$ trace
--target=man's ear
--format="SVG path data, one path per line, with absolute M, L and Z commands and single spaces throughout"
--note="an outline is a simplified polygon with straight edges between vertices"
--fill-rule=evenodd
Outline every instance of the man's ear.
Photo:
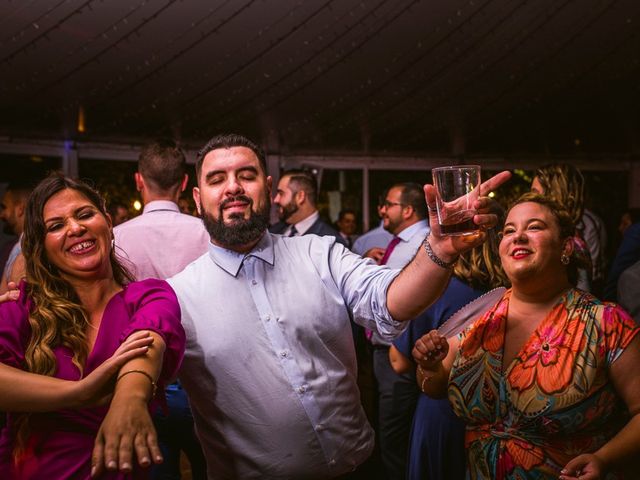
M 22 201 L 15 205 L 16 215 L 18 217 L 24 217 L 26 210 L 26 201 Z
M 296 204 L 301 205 L 306 202 L 306 192 L 303 190 L 299 190 L 299 191 L 295 193 L 294 197 L 296 202 Z
M 198 187 L 194 187 L 192 193 L 195 204 L 199 215 L 202 215 L 201 209 L 200 196 L 200 192 Z
M 402 215 L 404 219 L 408 219 L 412 217 L 415 211 L 412 205 L 407 205 L 403 207 Z
M 185 173 L 181 184 L 180 191 L 180 192 L 184 192 L 186 188 L 188 183 L 189 175 Z
M 272 198 L 272 191 L 273 183 L 273 179 L 271 176 L 267 176 L 266 179 L 267 193 L 268 191 L 269 198 Z
M 136 186 L 137 191 L 140 192 L 143 190 L 144 186 L 144 180 L 142 176 L 139 172 L 135 172 L 134 175 L 134 179 Z

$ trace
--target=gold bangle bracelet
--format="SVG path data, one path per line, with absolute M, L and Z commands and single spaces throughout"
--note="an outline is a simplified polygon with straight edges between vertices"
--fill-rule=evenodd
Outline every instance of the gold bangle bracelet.
M 423 377 L 420 385 L 420 389 L 423 393 L 427 393 L 425 391 L 425 383 L 431 379 L 431 377 L 428 377 L 425 372 L 421 365 L 418 365 L 418 370 L 422 376 Z
M 150 381 L 152 388 L 152 398 L 155 397 L 156 392 L 157 388 L 157 385 L 153 378 L 150 374 L 145 371 L 137 369 L 133 369 L 125 372 L 121 374 L 117 377 L 116 382 L 117 383 L 124 377 L 129 374 L 134 373 L 142 374 L 143 375 Z

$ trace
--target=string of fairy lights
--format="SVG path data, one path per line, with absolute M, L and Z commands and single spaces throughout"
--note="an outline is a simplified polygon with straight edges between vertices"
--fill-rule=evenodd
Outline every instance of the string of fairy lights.
M 131 135 L 165 134 L 169 125 L 178 123 L 182 135 L 194 138 L 207 137 L 212 131 L 257 123 L 264 114 L 277 120 L 273 125 L 284 138 L 313 145 L 316 132 L 323 141 L 339 137 L 357 147 L 364 129 L 375 139 L 386 138 L 386 149 L 402 151 L 423 143 L 449 129 L 448 112 L 460 110 L 461 122 L 475 122 L 470 138 L 481 136 L 488 132 L 604 71 L 611 58 L 635 44 L 640 34 L 633 24 L 635 17 L 615 18 L 620 27 L 610 41 L 564 71 L 562 78 L 544 78 L 551 67 L 576 48 L 576 44 L 619 6 L 622 0 L 591 2 L 591 8 L 577 8 L 578 0 L 565 0 L 551 3 L 464 0 L 447 9 L 442 22 L 405 41 L 411 48 L 384 55 L 386 64 L 375 74 L 350 70 L 351 60 L 367 49 L 387 31 L 392 31 L 412 15 L 420 0 L 363 0 L 350 2 L 325 0 L 310 5 L 296 2 L 260 28 L 227 45 L 217 45 L 216 38 L 265 6 L 260 0 L 227 0 L 202 7 L 192 22 L 181 23 L 166 39 L 157 39 L 153 50 L 143 49 L 117 71 L 71 97 L 61 98 L 60 104 L 24 113 L 42 121 L 78 115 L 84 128 L 92 135 L 126 132 Z M 90 74 L 88 66 L 112 62 L 122 45 L 143 41 L 158 18 L 165 21 L 187 2 L 142 0 L 123 11 L 78 45 L 60 51 L 48 64 L 31 69 L 14 87 L 13 106 L 28 98 L 35 105 L 38 98 L 53 97 L 56 87 L 74 83 Z M 4 36 L 0 42 L 0 67 L 10 69 L 18 56 L 32 54 L 41 42 L 52 41 L 77 24 L 79 15 L 100 12 L 106 3 L 102 0 L 62 0 L 48 6 L 30 20 Z M 159 91 L 148 87 L 156 82 L 173 77 L 198 54 L 203 55 L 202 69 Z M 550 39 L 546 49 L 534 50 L 528 61 L 513 65 L 518 52 L 545 32 Z M 330 101 L 312 98 L 316 88 L 321 90 L 340 76 L 348 78 Z M 555 21 L 571 9 L 573 20 L 565 30 L 549 36 Z M 484 120 L 492 111 L 508 109 L 502 118 Z M 302 104 L 311 106 L 305 110 L 297 107 Z M 626 67 L 630 75 L 636 67 Z
M 0 58 L 0 65 L 10 62 L 13 59 L 18 55 L 34 48 L 37 43 L 48 38 L 51 33 L 58 29 L 70 19 L 75 16 L 81 14 L 84 9 L 89 7 L 95 0 L 87 0 L 78 7 L 66 14 L 58 20 L 51 26 L 43 30 L 38 34 L 26 43 L 18 47 L 3 57 Z M 39 31 L 40 29 L 39 23 L 33 21 L 31 25 L 35 31 Z M 39 17 L 40 19 L 45 18 L 50 14 L 46 13 Z M 17 41 L 22 34 L 19 34 L 14 37 Z M 28 29 L 24 28 L 19 32 L 24 32 Z M 60 2 L 59 6 L 67 2 Z
M 251 55 L 250 59 L 232 69 L 222 77 L 207 83 L 204 89 L 181 100 L 181 107 L 186 113 L 182 117 L 182 122 L 198 118 L 202 114 L 195 102 L 203 96 L 212 92 L 223 83 L 227 82 L 261 58 L 268 52 L 278 46 L 292 33 L 296 31 L 319 12 L 336 0 L 330 0 L 322 5 L 298 23 L 288 32 L 278 38 L 267 43 L 267 45 Z M 254 37 L 246 42 L 243 49 L 249 51 L 251 45 L 263 37 L 263 33 L 269 30 L 276 24 L 291 16 L 293 12 L 289 11 L 278 18 L 275 23 L 257 32 Z M 141 121 L 138 125 L 138 131 L 148 130 L 149 123 L 144 121 L 145 105 L 131 113 L 131 118 L 139 117 Z M 187 92 L 195 88 L 195 81 L 190 81 L 185 85 L 181 85 L 178 90 L 174 89 L 161 97 L 168 99 L 165 103 L 179 92 Z M 235 57 L 239 48 L 235 52 L 225 55 L 226 59 Z M 222 69 L 225 62 L 220 58 L 216 65 Z M 206 79 L 210 76 L 210 71 L 203 72 L 202 77 Z M 162 100 L 156 99 L 153 103 L 157 106 Z M 256 76 L 257 80 L 265 77 L 263 76 Z M 187 112 L 190 107 L 195 111 Z M 232 101 L 228 97 L 225 101 Z M 198 83 L 203 83 L 200 78 Z M 216 68 L 211 70 L 218 71 Z
M 536 83 L 540 81 L 536 74 L 545 63 L 550 63 L 565 53 L 569 45 L 590 29 L 614 6 L 617 0 L 611 0 L 595 15 L 585 13 L 582 26 L 580 21 L 575 22 L 576 27 L 574 31 L 566 32 L 567 36 L 557 45 L 548 52 L 542 52 L 538 58 L 533 58 L 529 63 L 528 70 L 517 75 L 511 74 L 505 87 L 497 90 L 491 89 L 478 89 L 485 94 L 475 100 L 478 106 L 469 109 L 467 116 L 471 118 L 477 117 L 490 108 L 494 108 L 499 101 L 527 83 L 531 85 L 530 89 L 536 91 Z M 469 82 L 478 80 L 492 71 L 518 49 L 522 47 L 541 30 L 548 25 L 548 18 L 549 12 L 540 12 L 536 19 L 522 36 L 518 39 L 507 43 L 508 47 L 497 57 L 483 66 L 481 70 L 467 77 L 467 82 L 461 82 L 453 92 L 447 94 L 445 98 L 440 99 L 439 106 L 443 109 L 447 98 L 459 98 L 468 86 Z M 416 144 L 430 131 L 426 128 L 403 138 L 404 144 L 399 144 L 399 149 L 409 143 Z M 396 127 L 395 131 L 401 131 L 410 124 L 415 124 L 416 117 L 407 119 Z M 582 74 L 570 73 L 575 79 L 586 78 L 587 74 L 591 69 L 591 65 L 588 65 Z M 553 15 L 559 14 L 560 10 L 567 6 L 571 1 L 555 4 Z M 517 113 L 513 110 L 504 116 L 504 120 L 508 121 Z M 517 111 L 528 106 L 525 101 L 521 106 L 516 106 Z M 487 125 L 480 125 L 481 131 L 486 131 Z M 393 135 L 393 131 L 384 131 L 380 133 Z M 421 118 L 419 113 L 416 118 Z M 438 108 L 435 104 L 432 108 Z M 594 62 L 599 63 L 599 59 Z
M 291 84 L 292 88 L 279 95 L 277 91 L 273 96 L 274 100 L 268 103 L 256 103 L 256 111 L 272 111 L 283 105 L 328 74 L 336 67 L 345 63 L 355 53 L 362 50 L 364 46 L 384 30 L 392 25 L 398 19 L 405 14 L 416 4 L 418 0 L 414 0 L 403 5 L 395 12 L 390 15 L 380 16 L 369 30 L 365 30 L 359 38 L 357 37 L 346 43 L 347 47 L 343 49 L 337 48 L 334 55 L 328 55 L 325 62 L 320 61 L 321 67 L 311 60 L 305 61 L 303 65 L 309 69 L 309 77 L 293 83 L 287 81 L 287 85 Z M 227 125 L 232 124 L 239 119 L 241 115 L 246 115 L 246 111 L 236 108 L 233 104 L 222 115 Z M 310 122 L 309 115 L 304 115 L 300 120 L 292 120 L 283 130 L 288 131 L 302 124 Z M 211 127 L 211 124 L 205 124 L 201 126 L 201 131 Z M 291 78 L 282 76 L 280 81 L 289 80 Z
M 8 42 L 15 43 L 26 36 L 27 36 L 29 31 L 37 31 L 40 27 L 40 23 L 51 15 L 51 14 L 62 6 L 69 3 L 71 0 L 60 0 L 59 2 L 50 6 L 41 14 L 29 20 L 28 24 L 20 28 L 15 32 L 9 34 L 0 41 L 0 48 L 5 46 Z M 11 19 L 11 15 L 8 15 L 3 18 L 2 32 L 9 29 L 8 23 Z M 29 2 L 22 2 L 22 10 L 29 8 L 34 4 L 36 0 L 33 0 Z

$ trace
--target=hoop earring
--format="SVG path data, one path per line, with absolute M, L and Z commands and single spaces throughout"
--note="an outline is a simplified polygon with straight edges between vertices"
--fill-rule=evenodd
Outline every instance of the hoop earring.
M 566 266 L 570 263 L 570 259 L 568 255 L 565 253 L 563 253 L 561 257 L 561 263 Z

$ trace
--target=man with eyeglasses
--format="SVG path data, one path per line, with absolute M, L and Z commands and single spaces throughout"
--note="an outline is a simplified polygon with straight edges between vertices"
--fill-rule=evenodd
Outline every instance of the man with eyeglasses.
M 366 233 L 358 237 L 354 243 L 352 251 L 364 257 L 372 258 L 377 264 L 384 254 L 386 247 L 393 237 L 389 232 L 384 229 L 382 218 L 383 206 L 388 190 L 386 190 L 378 196 L 377 212 L 380 219 L 380 224 Z
M 391 365 L 389 359 L 390 342 L 373 331 L 370 339 L 373 346 L 373 369 L 377 385 L 378 405 L 378 433 L 381 456 L 387 479 L 404 479 L 411 425 L 418 394 L 415 374 L 396 374 Z M 390 188 L 382 205 L 381 213 L 384 229 L 394 236 L 379 262 L 393 269 L 401 269 L 412 260 L 424 239 L 430 230 L 427 218 L 427 207 L 422 187 L 414 183 L 398 183 Z

